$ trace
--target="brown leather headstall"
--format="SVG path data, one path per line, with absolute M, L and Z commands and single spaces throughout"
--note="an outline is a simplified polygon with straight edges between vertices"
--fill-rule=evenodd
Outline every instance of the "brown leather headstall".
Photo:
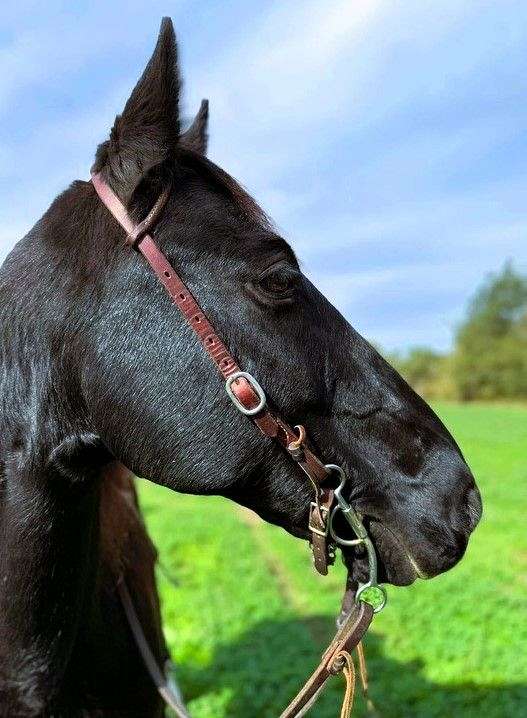
M 127 234 L 125 243 L 135 248 L 147 261 L 220 373 L 226 381 L 226 390 L 238 410 L 249 418 L 264 435 L 278 442 L 305 473 L 313 486 L 314 498 L 310 508 L 309 526 L 314 565 L 317 571 L 324 576 L 328 573 L 328 566 L 333 560 L 333 552 L 328 540 L 329 516 L 333 500 L 333 490 L 324 484 L 331 473 L 309 447 L 304 427 L 298 426 L 294 429 L 269 408 L 264 391 L 253 376 L 241 370 L 236 361 L 218 335 L 188 288 L 156 244 L 149 232 L 158 220 L 170 194 L 170 186 L 164 190 L 147 216 L 140 224 L 134 224 L 124 205 L 99 173 L 92 175 L 92 183 L 100 199 Z

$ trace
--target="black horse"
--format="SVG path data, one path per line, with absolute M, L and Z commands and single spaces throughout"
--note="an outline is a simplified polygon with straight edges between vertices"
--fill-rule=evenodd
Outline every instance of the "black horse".
M 155 555 L 141 524 L 129 471 L 179 492 L 222 495 L 253 509 L 266 519 L 305 539 L 311 488 L 295 464 L 232 406 L 212 365 L 142 258 L 123 244 L 124 233 L 99 200 L 90 182 L 76 181 L 61 195 L 6 259 L 0 274 L 1 309 L 0 640 L 0 716 L 161 715 L 162 708 L 131 636 L 114 588 L 119 576 L 125 576 L 147 637 L 160 663 L 165 657 L 153 571 Z M 459 561 L 482 511 L 479 494 L 457 444 L 431 409 L 303 276 L 294 254 L 258 207 L 231 177 L 205 158 L 207 105 L 187 133 L 180 133 L 176 44 L 171 22 L 164 19 L 155 52 L 106 141 L 98 148 L 95 164 L 137 222 L 145 216 L 169 180 L 173 189 L 155 232 L 155 239 L 180 273 L 241 365 L 256 376 L 290 424 L 304 422 L 321 456 L 346 468 L 353 476 L 350 500 L 366 519 L 379 556 L 381 579 L 399 585 L 440 574 Z M 358 577 L 363 569 L 359 556 L 351 567 Z

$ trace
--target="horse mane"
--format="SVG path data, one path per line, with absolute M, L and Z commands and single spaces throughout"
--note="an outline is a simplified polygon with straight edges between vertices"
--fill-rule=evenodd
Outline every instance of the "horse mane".
M 272 221 L 249 193 L 230 175 L 206 157 L 188 148 L 178 148 L 177 155 L 177 160 L 182 166 L 194 171 L 203 179 L 208 182 L 211 187 L 232 202 L 242 213 L 245 217 L 266 230 L 272 230 Z

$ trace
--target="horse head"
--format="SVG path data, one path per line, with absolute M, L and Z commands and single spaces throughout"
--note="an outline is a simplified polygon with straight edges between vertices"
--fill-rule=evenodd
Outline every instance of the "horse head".
M 102 175 L 136 221 L 143 220 L 164 188 L 171 184 L 170 196 L 154 231 L 155 240 L 182 277 L 241 366 L 257 378 L 273 404 L 291 424 L 304 424 L 317 451 L 329 462 L 341 465 L 350 476 L 347 498 L 364 518 L 376 546 L 383 579 L 400 585 L 450 569 L 461 557 L 481 512 L 481 500 L 472 475 L 457 444 L 435 413 L 308 280 L 289 246 L 253 200 L 232 178 L 205 157 L 208 107 L 205 102 L 188 132 L 181 132 L 179 104 L 180 85 L 173 28 L 165 19 L 152 57 L 105 142 L 98 147 L 94 169 Z M 180 492 L 223 495 L 258 512 L 263 518 L 305 539 L 312 491 L 304 475 L 277 446 L 263 436 L 234 407 L 210 361 L 142 258 L 124 244 L 124 233 L 99 200 L 91 183 L 76 182 L 57 200 L 42 221 L 40 230 L 49 235 L 68 287 L 56 301 L 65 303 L 70 330 L 63 332 L 61 352 L 74 386 L 83 426 L 102 441 L 112 455 L 138 475 Z M 362 558 L 349 555 L 358 576 Z

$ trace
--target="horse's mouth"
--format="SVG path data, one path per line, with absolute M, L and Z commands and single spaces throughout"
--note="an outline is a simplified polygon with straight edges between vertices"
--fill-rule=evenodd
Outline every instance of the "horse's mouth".
M 377 577 L 378 583 L 388 583 L 399 586 L 406 586 L 412 584 L 418 578 L 425 579 L 429 578 L 400 538 L 381 521 L 364 515 L 363 522 L 375 547 L 378 573 Z M 342 547 L 344 561 L 354 579 L 363 583 L 369 580 L 367 555 L 364 549 Z M 311 535 L 303 528 L 288 526 L 287 530 L 294 535 L 308 541 Z
M 364 523 L 373 542 L 377 556 L 378 572 L 377 579 L 379 583 L 388 583 L 399 586 L 411 585 L 417 578 L 427 578 L 426 574 L 419 566 L 417 562 L 395 533 L 385 525 L 377 520 L 364 518 Z M 351 571 L 354 578 L 362 582 L 369 580 L 367 555 L 359 549 L 352 552 L 345 551 L 346 564 Z

